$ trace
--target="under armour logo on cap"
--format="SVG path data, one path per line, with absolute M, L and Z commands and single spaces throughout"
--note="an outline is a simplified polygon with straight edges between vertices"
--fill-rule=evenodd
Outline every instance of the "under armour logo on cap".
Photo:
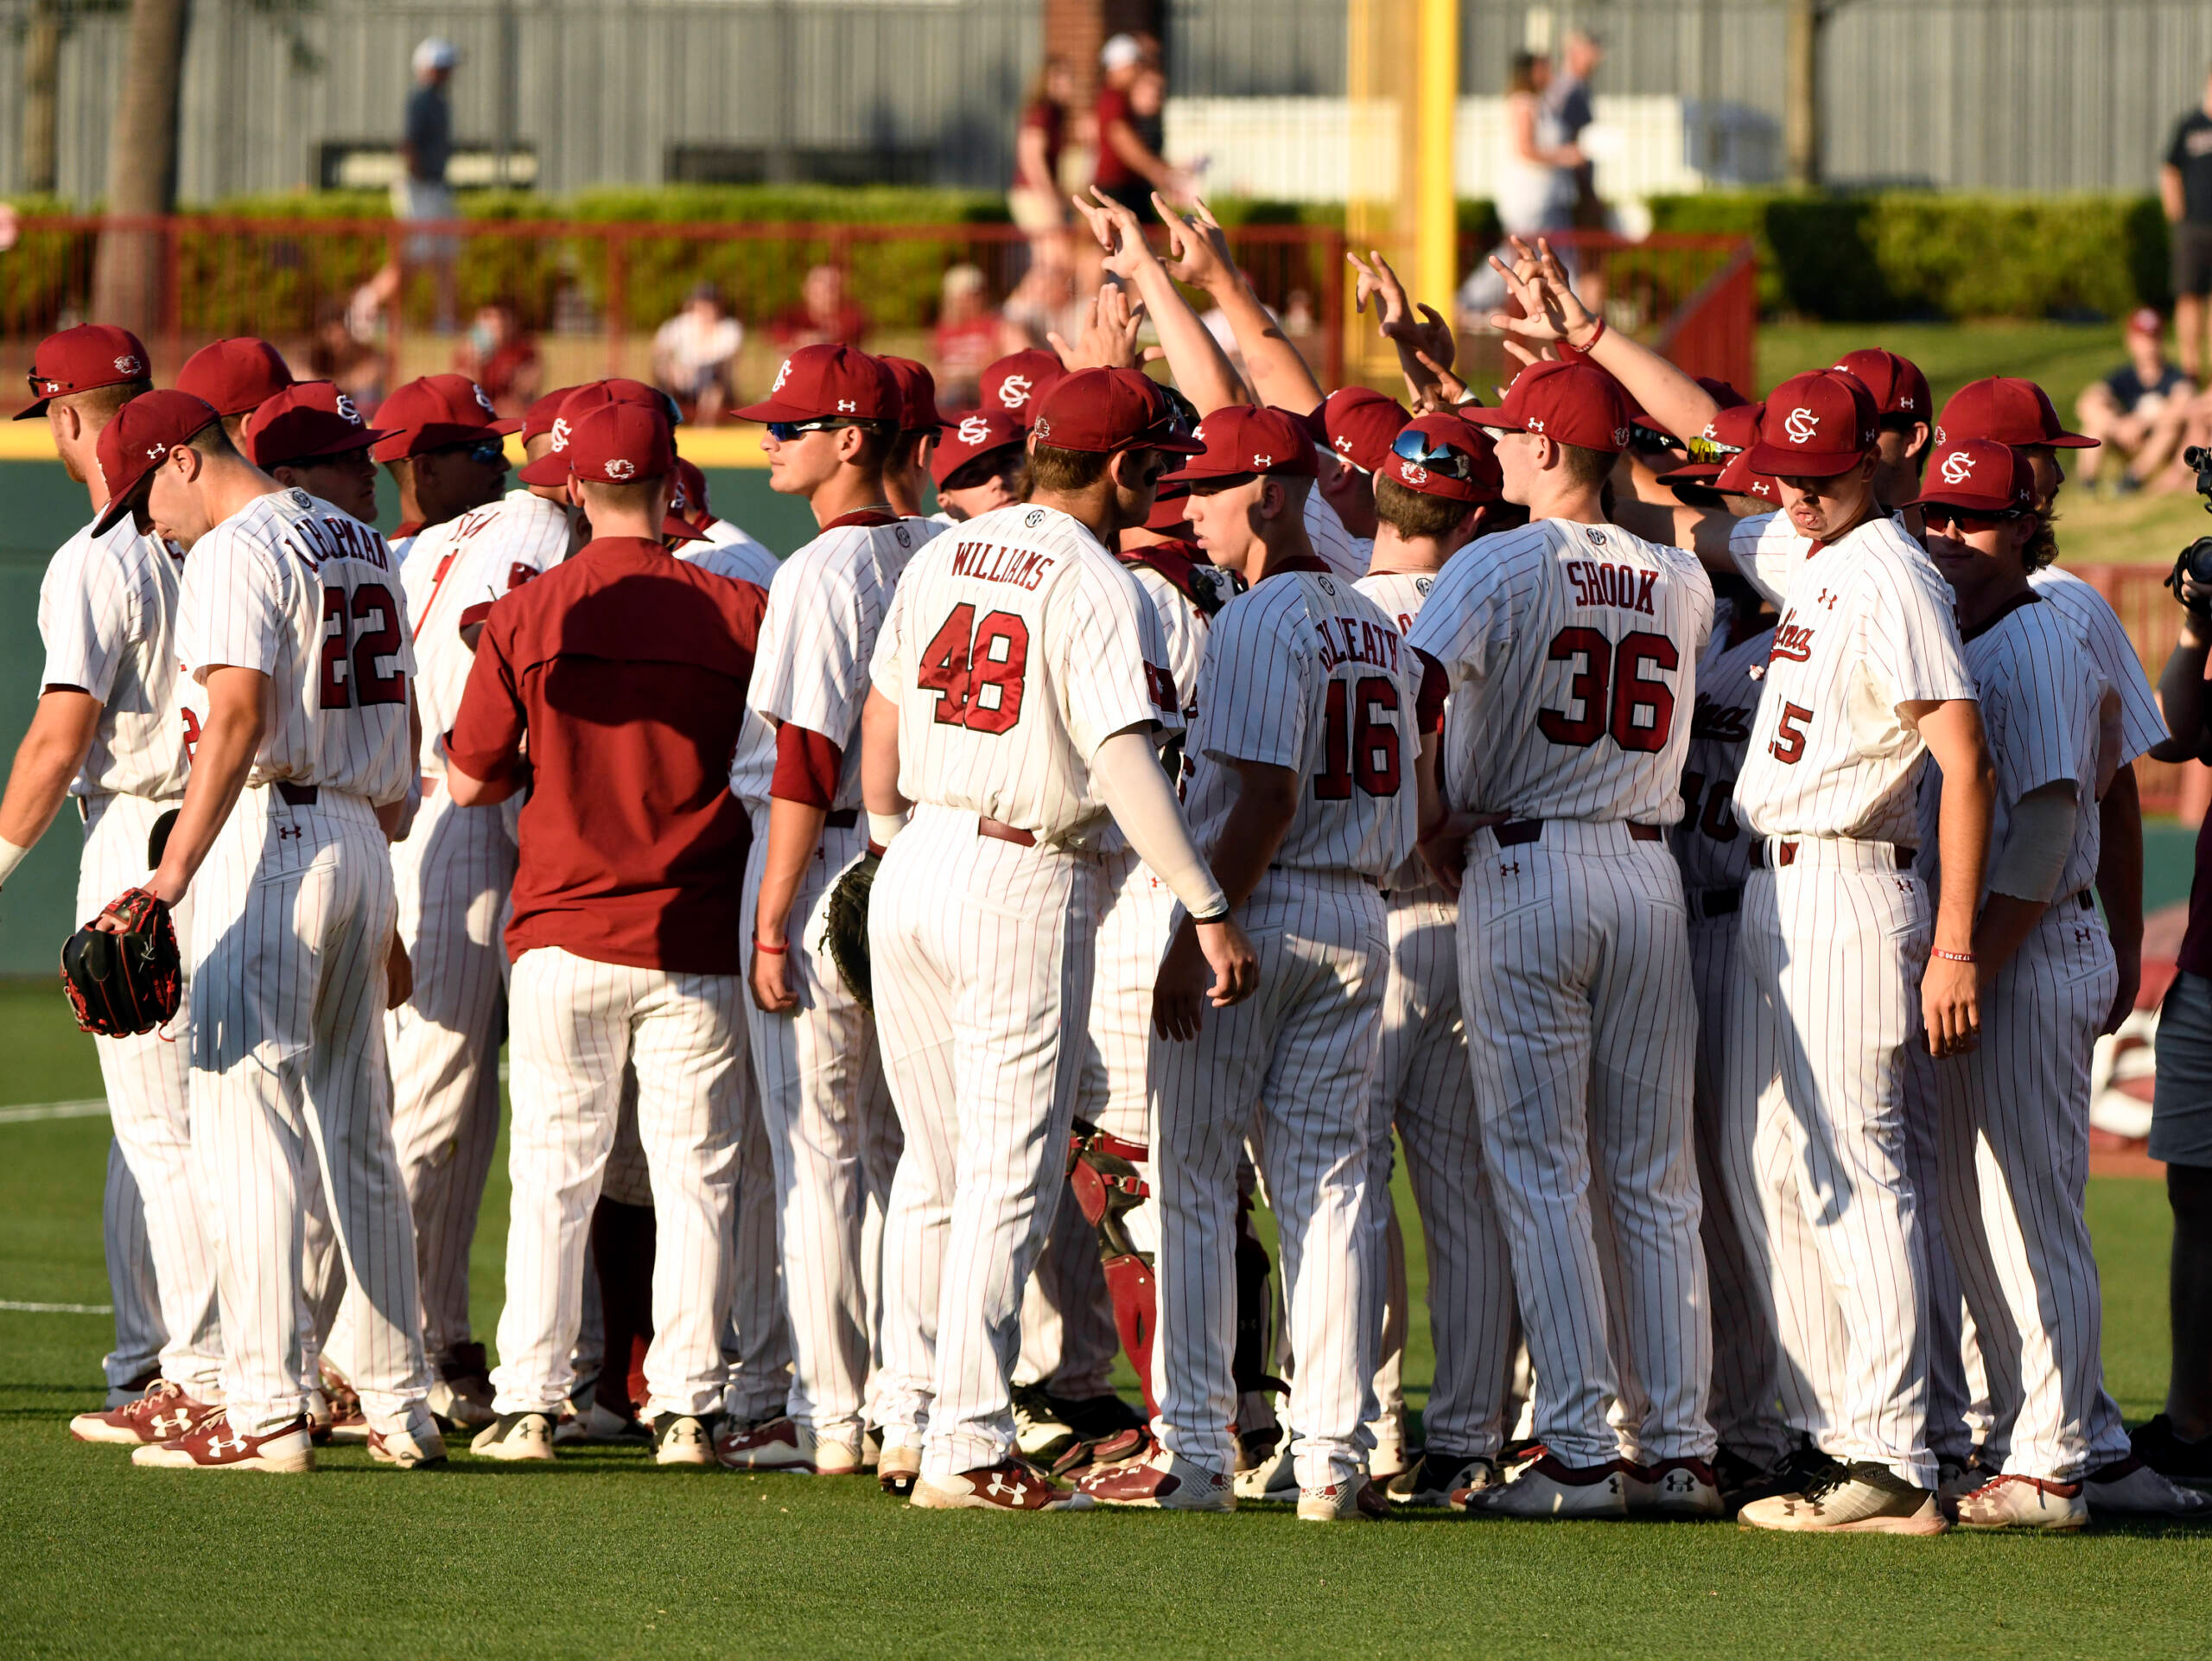
M 840 398 L 837 402 L 838 413 L 854 413 L 858 408 L 856 400 Z

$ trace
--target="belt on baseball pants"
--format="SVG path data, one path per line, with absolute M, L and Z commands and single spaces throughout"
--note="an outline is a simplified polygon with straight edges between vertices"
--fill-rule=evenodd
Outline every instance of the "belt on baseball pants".
M 1540 838 L 1546 822 L 1541 819 L 1507 820 L 1491 828 L 1500 847 L 1515 847 L 1535 842 Z M 1631 840 L 1640 842 L 1656 842 L 1662 839 L 1663 833 L 1660 826 L 1625 821 L 1626 832 Z
M 1798 862 L 1801 855 L 1808 852 L 1806 839 L 1764 838 L 1754 842 L 1750 851 L 1753 868 L 1772 869 L 1789 867 Z M 1878 867 L 1903 871 L 1913 869 L 1916 850 L 1898 844 L 1844 838 L 1833 839 L 1838 845 L 1871 853 Z
M 272 786 L 278 797 L 285 803 L 295 807 L 315 805 L 319 799 L 319 787 L 278 781 Z
M 1740 886 L 1700 891 L 1694 890 L 1686 893 L 1688 912 L 1694 919 L 1707 920 L 1738 913 L 1741 910 L 1743 892 Z
M 976 824 L 976 833 L 979 837 L 987 837 L 1024 847 L 1034 847 L 1038 839 L 1032 832 L 993 818 L 979 816 Z

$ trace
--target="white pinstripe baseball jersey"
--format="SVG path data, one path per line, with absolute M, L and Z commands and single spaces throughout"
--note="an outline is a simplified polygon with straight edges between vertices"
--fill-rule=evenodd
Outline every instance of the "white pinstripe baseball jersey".
M 422 716 L 421 773 L 429 779 L 442 778 L 445 772 L 444 738 L 457 716 L 474 653 L 460 633 L 465 621 L 479 621 L 491 601 L 567 557 L 572 542 L 569 519 L 558 506 L 518 488 L 500 498 L 418 533 L 400 567 L 417 664 L 416 699 Z
M 1373 601 L 1392 620 L 1402 637 L 1408 634 L 1438 577 L 1435 573 L 1372 572 L 1354 584 L 1357 590 Z M 1412 855 L 1382 881 L 1395 900 L 1408 898 L 1444 899 L 1446 892 L 1417 855 Z M 1418 677 L 1418 661 L 1413 665 Z
M 2043 599 L 2052 603 L 2073 627 L 2099 673 L 2119 697 L 2121 747 L 2117 763 L 2125 766 L 2167 737 L 2166 727 L 2137 650 L 2109 601 L 2088 582 L 2054 565 L 2031 573 L 2028 581 Z
M 777 723 L 791 722 L 836 741 L 842 750 L 842 765 L 832 811 L 860 807 L 860 723 L 868 687 L 869 666 L 893 591 L 916 550 L 928 540 L 919 522 L 896 520 L 875 525 L 834 525 L 784 561 L 776 572 L 761 629 L 748 702 L 750 708 Z
M 1103 740 L 1128 728 L 1179 727 L 1182 718 L 1168 688 L 1160 615 L 1123 568 L 1084 525 L 1060 511 L 1018 502 L 977 517 L 934 541 L 912 562 L 895 595 L 872 663 L 874 687 L 899 707 L 899 790 L 909 800 L 976 813 L 1032 832 L 1046 843 L 1071 842 L 1097 826 L 1106 810 L 1092 787 L 1088 762 Z
M 320 786 L 384 805 L 402 799 L 415 769 L 409 750 L 408 683 L 416 668 L 399 573 L 378 532 L 296 488 L 261 496 L 201 537 L 187 559 L 181 598 L 180 655 L 186 670 L 202 680 L 215 666 L 246 667 L 268 674 L 267 725 L 248 781 L 257 786 L 279 781 Z
M 40 587 L 37 624 L 46 652 L 40 685 L 77 687 L 99 701 L 103 708 L 86 757 L 70 788 L 78 796 L 121 792 L 167 800 L 182 794 L 188 760 L 178 700 L 175 636 L 181 578 L 178 562 L 158 538 L 138 537 L 127 523 L 119 523 L 104 536 L 94 536 L 88 525 L 54 553 Z
M 765 570 L 772 573 L 779 561 L 773 551 L 742 529 L 725 519 L 718 518 L 710 522 L 702 544 L 689 544 L 684 546 L 701 550 L 720 548 L 743 550 L 749 557 L 766 560 Z M 759 581 L 765 589 L 766 581 L 749 577 L 745 580 Z
M 1645 542 L 1617 527 L 1548 519 L 1474 541 L 1447 563 L 1414 625 L 1409 643 L 1442 665 L 1452 682 L 1439 777 L 1453 807 L 1524 818 L 1672 823 L 1680 814 L 1679 780 L 1690 733 L 1687 708 L 1715 608 L 1711 584 L 1691 554 Z
M 680 544 L 675 550 L 678 558 L 733 580 L 753 583 L 766 591 L 771 588 L 779 563 L 772 550 L 723 520 L 715 520 L 708 540 Z M 776 761 L 774 729 L 755 713 L 749 710 L 733 755 L 729 788 L 750 809 L 766 806 Z M 726 539 L 718 533 L 733 533 Z
M 1241 792 L 1236 761 L 1289 768 L 1298 774 L 1297 808 L 1273 863 L 1289 869 L 1357 872 L 1378 881 L 1399 868 L 1412 852 L 1418 828 L 1416 706 L 1421 678 L 1393 619 L 1350 583 L 1317 570 L 1300 569 L 1272 574 L 1221 610 L 1209 631 L 1198 697 L 1198 714 L 1185 746 L 1192 765 L 1186 796 L 1194 835 L 1202 847 L 1214 846 Z
M 1687 890 L 1738 888 L 1748 877 L 1753 838 L 1742 826 L 1733 807 L 1733 792 L 1759 701 L 1761 684 L 1751 672 L 1767 660 L 1775 633 L 1771 627 L 1731 646 L 1719 629 L 1698 669 L 1696 700 L 1681 786 L 1682 815 L 1670 835 Z
M 1372 539 L 1352 538 L 1331 504 L 1323 496 L 1317 486 L 1308 489 L 1304 509 L 1304 522 L 1311 544 L 1334 576 L 1354 582 L 1365 574 L 1372 555 Z
M 2111 766 L 2101 713 L 2111 692 L 2069 620 L 2057 607 L 2038 598 L 1999 615 L 1963 637 L 1964 660 L 1976 686 L 1997 781 L 1990 845 L 1993 854 L 2005 845 L 2014 806 L 2031 792 L 2061 780 L 2076 782 L 2079 811 L 2073 842 L 2052 898 L 2069 898 L 2093 884 L 2101 845 L 2096 797 Z M 1939 883 L 1937 825 L 1940 771 L 1932 762 L 1918 800 L 1922 856 L 1929 862 L 1926 880 L 1933 890 Z
M 1739 818 L 1759 835 L 1840 837 L 1917 845 L 1915 786 L 1926 747 L 1896 710 L 1904 702 L 1971 699 L 1976 694 L 1961 657 L 1950 589 L 1923 550 L 1893 519 L 1870 519 L 1834 543 L 1814 544 L 1777 512 L 1738 521 L 1730 550 L 1741 572 L 1782 610 L 1751 743 L 1736 793 Z

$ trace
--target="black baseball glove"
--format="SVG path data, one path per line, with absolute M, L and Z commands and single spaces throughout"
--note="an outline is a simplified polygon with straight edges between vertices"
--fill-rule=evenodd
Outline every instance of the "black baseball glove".
M 96 919 L 70 936 L 60 953 L 60 977 L 81 1030 L 111 1037 L 135 1035 L 152 1030 L 173 1018 L 180 1007 L 181 990 L 181 959 L 168 904 L 145 888 L 131 888 L 118 898 L 100 914 L 122 925 L 119 932 L 99 929 Z
M 825 904 L 823 943 L 851 995 L 863 1009 L 873 1014 L 871 961 L 868 943 L 868 913 L 873 885 L 882 856 L 869 850 L 851 863 L 837 878 Z

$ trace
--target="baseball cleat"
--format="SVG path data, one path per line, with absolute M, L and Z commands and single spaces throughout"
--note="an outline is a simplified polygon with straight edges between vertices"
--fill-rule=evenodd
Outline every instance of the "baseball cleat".
M 1076 1429 L 1064 1418 L 1060 1407 L 1040 1384 L 1014 1386 L 1010 1394 L 1017 1449 L 1022 1457 L 1047 1467 L 1079 1439 Z
M 1936 1493 L 1895 1474 L 1885 1466 L 1867 1461 L 1847 1464 L 1831 1460 L 1827 1468 L 1813 1475 L 1799 1491 L 1750 1501 L 1738 1511 L 1738 1521 L 1743 1527 L 1792 1531 L 1876 1532 L 1919 1536 L 1940 1534 L 1948 1527 Z
M 2169 1415 L 2162 1412 L 2131 1434 L 2132 1453 L 2153 1470 L 2182 1485 L 2194 1488 L 2212 1488 L 2212 1435 L 2191 1441 L 2177 1436 Z
M 550 1461 L 556 1457 L 552 1415 L 542 1410 L 524 1410 L 502 1415 L 494 1424 L 478 1433 L 470 1444 L 471 1451 L 479 1456 L 505 1461 Z
M 1958 1527 L 1971 1531 L 2015 1530 L 2041 1531 L 2073 1531 L 2083 1528 L 2090 1518 L 2081 1482 L 2063 1483 L 2018 1475 L 1996 1474 L 1957 1497 L 1954 1520 Z
M 105 1391 L 105 1408 L 109 1410 L 120 1409 L 142 1397 L 162 1376 L 156 1366 L 121 1384 L 110 1384 Z
M 1713 1463 L 1724 1515 L 1732 1516 L 1746 1500 L 1783 1490 L 1764 1486 L 1773 1476 L 1769 1467 L 1749 1457 L 1724 1446 L 1717 1450 Z
M 653 1425 L 654 1454 L 656 1464 L 711 1467 L 717 1463 L 715 1443 L 718 1414 L 703 1415 L 666 1413 L 656 1416 Z
M 1471 1517 L 1497 1517 L 1557 1520 L 1617 1520 L 1628 1515 L 1624 1480 L 1617 1461 L 1591 1467 L 1570 1467 L 1548 1452 L 1521 1466 L 1507 1480 L 1478 1492 L 1456 1491 L 1447 1503 Z
M 436 1366 L 437 1378 L 429 1392 L 428 1403 L 442 1430 L 455 1433 L 478 1429 L 493 1423 L 498 1416 L 492 1405 L 495 1396 L 489 1379 L 486 1352 L 482 1343 L 470 1342 L 454 1346 Z
M 317 1442 L 365 1443 L 369 1428 L 357 1393 L 340 1372 L 325 1363 L 320 1368 L 319 1388 L 310 1392 L 309 1421 Z M 318 1393 L 325 1399 L 321 1413 L 315 1412 L 312 1397 Z
M 1643 1466 L 1624 1460 L 1620 1463 L 1624 1495 L 1630 1515 L 1659 1519 L 1718 1518 L 1724 1512 L 1718 1480 L 1712 1467 L 1701 1459 L 1673 1458 Z
M 995 1464 L 944 1477 L 920 1476 L 914 1481 L 909 1504 L 923 1509 L 977 1509 L 1020 1512 L 1088 1510 L 1097 1504 L 1091 1496 L 1057 1484 L 1035 1467 L 1011 1455 Z
M 781 1416 L 755 1427 L 728 1426 L 715 1441 L 715 1454 L 728 1468 L 760 1473 L 779 1472 L 807 1474 L 848 1475 L 857 1473 L 862 1467 L 860 1449 L 820 1440 L 811 1428 Z
M 1230 1511 L 1236 1508 L 1236 1496 L 1230 1476 L 1207 1469 L 1161 1448 L 1147 1461 L 1094 1472 L 1077 1483 L 1077 1490 L 1102 1505 L 1121 1507 L 1202 1511 Z
M 200 1422 L 182 1436 L 163 1443 L 140 1447 L 132 1453 L 133 1465 L 162 1468 L 302 1473 L 314 1468 L 313 1447 L 305 1417 L 296 1417 L 264 1434 L 251 1435 L 231 1429 L 226 1412 L 218 1412 Z
M 1376 1444 L 1368 1459 L 1370 1477 L 1380 1486 L 1410 1467 L 1419 1458 L 1418 1453 L 1408 1450 L 1402 1410 L 1369 1422 L 1368 1428 L 1375 1435 Z
M 1958 1501 L 1987 1484 L 1997 1473 L 1981 1467 L 1976 1460 L 1961 1461 L 1950 1458 L 1939 1458 L 1937 1463 L 1937 1481 L 1936 1489 L 1941 1504 L 1948 1513 L 1954 1511 Z
M 448 1463 L 448 1451 L 442 1435 L 434 1429 L 418 1434 L 404 1429 L 387 1433 L 371 1429 L 366 1446 L 373 1461 L 410 1470 L 429 1467 L 442 1467 Z
M 145 1394 L 124 1405 L 101 1412 L 79 1414 L 69 1422 L 72 1436 L 86 1442 L 129 1445 L 159 1444 L 187 1435 L 200 1422 L 220 1410 L 215 1406 L 190 1398 L 179 1385 L 164 1379 L 156 1381 Z
M 1242 1499 L 1288 1502 L 1298 1498 L 1300 1488 L 1290 1449 L 1291 1437 L 1285 1433 L 1274 1449 L 1255 1467 L 1236 1473 L 1233 1480 L 1236 1495 Z
M 921 1466 L 921 1450 L 918 1445 L 886 1441 L 880 1449 L 877 1463 L 879 1483 L 883 1492 L 901 1498 L 910 1497 L 919 1475 Z
M 652 1430 L 633 1415 L 626 1417 L 594 1399 L 579 1413 L 564 1415 L 555 1422 L 554 1439 L 556 1444 L 650 1446 L 653 1439 Z
M 1376 1520 L 1389 1516 L 1388 1504 L 1378 1489 L 1363 1474 L 1356 1473 L 1324 1486 L 1300 1488 L 1295 1515 L 1300 1522 L 1324 1523 Z
M 2153 1468 L 2147 1461 L 2132 1455 L 2088 1473 L 2081 1487 L 2091 1514 L 2167 1517 L 2212 1522 L 2212 1497 Z
M 1389 1481 L 1384 1491 L 1389 1503 L 1419 1508 L 1440 1508 L 1446 1506 L 1455 1492 L 1478 1493 L 1496 1485 L 1500 1480 L 1495 1462 L 1483 1455 L 1461 1455 L 1431 1448 Z

